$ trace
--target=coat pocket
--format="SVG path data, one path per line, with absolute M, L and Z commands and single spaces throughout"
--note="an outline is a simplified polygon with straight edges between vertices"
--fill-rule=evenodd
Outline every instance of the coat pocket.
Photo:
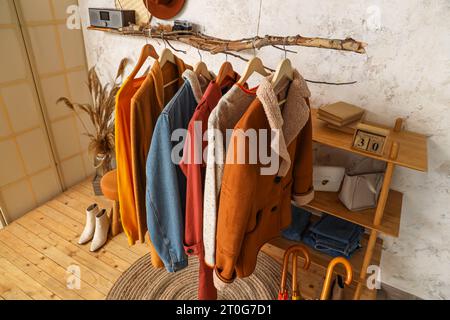
M 246 233 L 251 233 L 256 229 L 260 222 L 264 212 L 261 208 L 261 210 L 259 210 L 251 216 L 247 227 Z

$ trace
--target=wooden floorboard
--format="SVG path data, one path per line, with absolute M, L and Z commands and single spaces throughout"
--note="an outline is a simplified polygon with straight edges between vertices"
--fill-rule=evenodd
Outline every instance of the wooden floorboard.
M 8 232 L 2 232 L 0 239 L 0 244 L 10 248 L 15 251 L 16 255 L 21 256 L 28 260 L 29 263 L 46 272 L 64 286 L 66 286 L 67 276 L 67 267 L 64 267 L 60 264 L 57 263 L 62 261 L 57 258 L 54 260 L 36 250 L 18 238 Z M 87 282 L 83 275 L 81 278 L 81 288 L 76 293 L 86 300 L 101 299 L 105 296 L 98 289 Z
M 110 211 L 112 203 L 105 198 L 94 196 L 90 179 L 72 188 L 11 224 L 0 232 L 0 300 L 57 300 L 104 299 L 111 288 L 120 275 L 141 257 L 150 251 L 145 244 L 140 244 L 130 247 L 124 233 L 110 240 L 99 252 L 90 253 L 90 244 L 82 246 L 78 244 L 78 239 L 84 227 L 86 216 L 85 211 L 87 207 L 94 203 Z M 82 287 L 78 290 L 67 289 L 68 269 L 74 266 L 80 268 L 79 280 Z
M 28 275 L 15 265 L 4 258 L 0 258 L 0 276 L 2 279 L 6 279 L 6 283 L 9 283 L 9 287 L 16 286 L 20 288 L 24 292 L 34 300 L 58 300 L 62 299 L 53 292 Z

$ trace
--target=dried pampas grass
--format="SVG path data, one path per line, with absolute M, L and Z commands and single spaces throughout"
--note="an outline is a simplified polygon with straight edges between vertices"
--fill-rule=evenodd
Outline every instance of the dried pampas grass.
M 113 117 L 115 108 L 115 99 L 122 82 L 125 70 L 128 63 L 128 59 L 123 59 L 120 63 L 114 80 L 111 84 L 102 85 L 97 73 L 95 67 L 91 68 L 88 73 L 88 80 L 87 85 L 93 99 L 93 104 L 83 104 L 71 102 L 68 98 L 64 97 L 59 98 L 57 103 L 63 103 L 64 106 L 72 110 L 78 117 L 85 130 L 84 134 L 90 138 L 89 150 L 96 156 L 100 156 L 111 159 L 114 152 L 115 139 L 114 135 L 115 131 L 114 121 Z M 77 112 L 82 111 L 88 115 L 95 132 L 89 132 L 86 125 Z

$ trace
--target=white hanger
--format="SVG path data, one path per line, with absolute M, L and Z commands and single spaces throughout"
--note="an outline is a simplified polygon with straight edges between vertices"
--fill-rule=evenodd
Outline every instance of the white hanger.
M 168 62 L 173 63 L 171 64 L 176 64 L 175 57 L 173 53 L 168 49 L 166 47 L 162 52 L 159 61 L 161 68 Z

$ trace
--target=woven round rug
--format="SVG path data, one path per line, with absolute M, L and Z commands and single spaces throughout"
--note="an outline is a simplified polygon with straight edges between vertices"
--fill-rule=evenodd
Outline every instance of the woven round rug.
M 176 273 L 169 273 L 164 269 L 156 269 L 152 267 L 150 255 L 146 255 L 130 267 L 117 281 L 107 296 L 106 300 L 197 300 L 198 290 L 198 275 L 199 263 L 196 257 L 190 258 L 188 267 L 181 271 Z M 261 252 L 258 259 L 258 263 L 255 271 L 252 276 L 245 279 L 238 279 L 224 290 L 218 292 L 218 300 L 273 300 L 277 298 L 281 279 L 281 267 L 276 261 L 267 255 Z M 290 282 L 288 284 L 290 288 Z

